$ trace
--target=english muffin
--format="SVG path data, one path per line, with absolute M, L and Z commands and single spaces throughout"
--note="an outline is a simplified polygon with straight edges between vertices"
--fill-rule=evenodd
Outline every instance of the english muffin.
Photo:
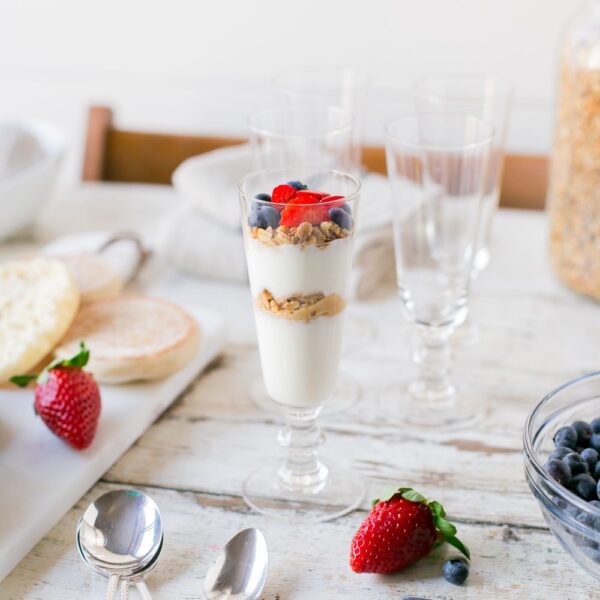
M 79 291 L 65 265 L 58 260 L 44 257 L 13 261 L 0 265 L 0 382 L 5 382 L 13 375 L 27 372 L 39 363 L 49 353 L 65 334 L 75 317 L 79 303 Z
M 197 351 L 200 337 L 198 324 L 192 316 L 181 308 L 167 301 L 141 296 L 125 296 L 114 299 L 99 301 L 83 306 L 64 339 L 56 350 L 55 355 L 62 358 L 72 355 L 83 340 L 90 351 L 90 361 L 87 367 L 101 383 L 122 383 L 141 380 L 151 380 L 163 378 L 177 371 L 190 361 Z

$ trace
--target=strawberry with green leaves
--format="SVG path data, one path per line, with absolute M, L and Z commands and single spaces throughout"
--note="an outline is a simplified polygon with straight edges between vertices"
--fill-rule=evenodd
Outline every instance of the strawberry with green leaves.
M 21 375 L 12 377 L 11 382 L 21 387 L 25 387 L 35 380 L 35 411 L 52 432 L 75 449 L 81 450 L 87 448 L 94 440 L 101 409 L 101 400 L 98 385 L 91 374 L 83 370 L 89 359 L 89 352 L 82 342 L 79 353 L 68 360 L 56 359 L 38 375 Z
M 457 531 L 455 526 L 445 519 L 446 513 L 440 502 L 429 500 L 411 488 L 398 488 L 384 498 L 375 500 L 371 511 L 359 528 L 351 543 L 350 566 L 354 572 L 391 573 L 402 569 L 427 556 L 436 545 L 446 542 L 452 545 L 468 558 L 470 558 L 469 550 L 456 536 Z

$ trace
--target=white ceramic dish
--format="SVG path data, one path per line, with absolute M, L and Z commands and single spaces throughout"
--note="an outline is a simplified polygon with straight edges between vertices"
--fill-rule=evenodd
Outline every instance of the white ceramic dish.
M 25 121 L 21 122 L 4 122 L 0 124 L 0 241 L 20 232 L 35 219 L 41 205 L 49 196 L 59 170 L 60 164 L 66 148 L 66 140 L 64 134 L 53 125 L 37 121 Z

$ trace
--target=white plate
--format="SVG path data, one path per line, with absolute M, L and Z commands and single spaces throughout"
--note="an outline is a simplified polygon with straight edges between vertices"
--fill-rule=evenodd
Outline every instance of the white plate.
M 91 447 L 82 452 L 74 451 L 52 434 L 34 414 L 32 390 L 0 390 L 0 581 L 133 443 L 214 358 L 221 350 L 223 342 L 223 318 L 214 310 L 200 307 L 189 310 L 198 319 L 202 332 L 201 348 L 198 354 L 184 369 L 161 381 L 114 386 L 102 386 L 102 413 L 96 437 Z

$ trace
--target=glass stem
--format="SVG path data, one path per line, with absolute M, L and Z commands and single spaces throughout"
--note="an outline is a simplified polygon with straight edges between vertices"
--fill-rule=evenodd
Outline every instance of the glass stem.
M 318 448 L 323 442 L 324 437 L 317 424 L 317 418 L 321 410 L 321 407 L 313 409 L 287 409 L 286 414 L 286 427 L 279 433 L 279 442 L 286 452 L 285 460 L 278 473 L 281 481 L 286 487 L 296 490 L 305 490 L 309 493 L 318 491 L 327 479 L 328 469 L 319 461 Z
M 454 399 L 455 391 L 450 379 L 451 354 L 449 340 L 453 328 L 440 328 L 417 325 L 416 332 L 413 342 L 413 350 L 412 357 L 419 370 L 419 377 L 410 387 L 410 392 L 420 403 L 421 409 L 428 405 L 433 409 L 452 403 Z

